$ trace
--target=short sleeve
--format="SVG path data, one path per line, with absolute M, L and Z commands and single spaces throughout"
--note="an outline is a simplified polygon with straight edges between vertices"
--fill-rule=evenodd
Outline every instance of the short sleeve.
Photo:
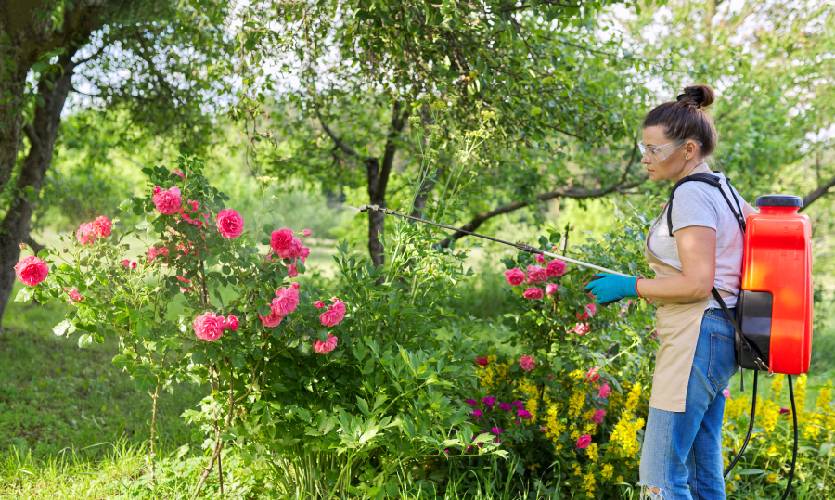
M 672 213 L 672 220 L 673 232 L 688 226 L 704 226 L 717 230 L 719 219 L 715 204 L 715 198 L 706 190 L 715 188 L 703 183 L 691 181 L 680 186 L 675 190 Z

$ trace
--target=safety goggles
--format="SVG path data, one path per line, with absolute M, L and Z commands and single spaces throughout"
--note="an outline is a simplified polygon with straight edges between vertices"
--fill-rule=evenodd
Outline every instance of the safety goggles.
M 664 161 L 679 147 L 685 144 L 686 141 L 682 141 L 675 141 L 659 146 L 648 146 L 641 142 L 636 142 L 641 155 L 655 161 Z M 675 147 L 670 148 L 671 146 Z

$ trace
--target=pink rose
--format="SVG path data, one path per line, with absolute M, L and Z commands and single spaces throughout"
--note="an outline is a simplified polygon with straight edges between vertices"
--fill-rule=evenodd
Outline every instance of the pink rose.
M 535 366 L 535 361 L 533 356 L 529 355 L 522 355 L 519 360 L 519 364 L 522 370 L 526 372 L 529 372 L 533 370 Z
M 582 322 L 584 323 L 576 323 L 572 330 L 575 334 L 582 336 L 587 334 L 590 330 L 590 326 L 588 323 Z
M 185 175 L 180 169 L 173 169 L 171 173 L 183 179 L 185 179 L 186 176 Z
M 546 266 L 546 273 L 548 277 L 558 277 L 563 275 L 566 271 L 566 263 L 558 259 L 556 259 L 549 262 Z
M 296 282 L 292 282 L 290 286 L 294 289 L 298 290 L 300 287 L 301 286 L 300 283 Z
M 314 302 L 314 307 L 318 309 L 320 309 L 326 307 L 326 306 L 325 302 L 321 301 L 318 301 Z
M 295 277 L 299 275 L 297 268 L 295 264 L 289 264 L 288 267 L 288 277 Z
M 331 306 L 328 307 L 328 310 L 320 315 L 320 321 L 323 326 L 330 327 L 338 325 L 343 319 L 346 312 L 346 308 L 345 303 L 338 299 L 336 299 Z
M 592 417 L 592 419 L 595 423 L 599 425 L 603 420 L 606 414 L 606 410 L 600 409 L 596 409 Z
M 76 232 L 76 237 L 77 241 L 84 245 L 93 244 L 97 238 L 97 234 L 96 229 L 93 223 L 88 222 L 80 225 Z
M 228 329 L 236 332 L 239 326 L 239 321 L 237 315 L 226 315 L 224 322 L 224 329 Z
M 598 390 L 598 396 L 603 399 L 608 398 L 611 392 L 611 388 L 610 388 L 609 384 L 604 382 L 600 387 Z
M 539 263 L 543 263 L 543 265 L 546 261 L 544 255 L 540 254 L 536 254 L 534 258 Z
M 187 204 L 190 208 L 192 212 L 195 212 L 199 210 L 199 202 L 196 200 L 188 199 Z M 207 214 L 203 214 L 204 216 Z
M 33 287 L 44 281 L 48 273 L 48 267 L 46 263 L 38 257 L 33 255 L 22 258 L 14 267 L 15 271 L 18 278 L 22 283 L 28 286 Z
M 169 251 L 167 247 L 160 247 L 152 246 L 154 247 L 149 247 L 146 253 L 147 259 L 149 263 L 153 261 L 160 256 L 168 257 Z
M 527 288 L 523 293 L 523 297 L 526 299 L 533 300 L 542 299 L 544 296 L 544 290 L 539 288 Z
M 591 382 L 596 382 L 599 378 L 599 367 L 595 366 L 595 367 L 590 368 L 585 375 L 585 377 L 586 381 Z
M 596 315 L 597 311 L 597 304 L 593 303 L 589 303 L 584 306 L 584 312 L 589 316 L 587 317 L 592 317 Z
M 489 365 L 489 359 L 485 356 L 477 356 L 475 359 L 475 363 L 479 366 L 483 367 Z
M 174 186 L 168 189 L 163 189 L 159 186 L 154 186 L 152 199 L 158 211 L 163 214 L 167 215 L 175 213 L 179 211 L 182 204 L 181 193 L 178 187 Z
M 554 283 L 548 283 L 546 286 L 545 291 L 546 295 L 551 295 L 555 294 L 558 290 L 559 289 L 559 285 Z
M 206 341 L 215 341 L 222 337 L 225 323 L 225 317 L 209 312 L 198 316 L 193 321 L 193 328 L 198 339 Z
M 137 263 L 128 259 L 124 259 L 121 261 L 121 265 L 127 269 L 136 269 L 137 265 Z
M 324 354 L 332 352 L 337 346 L 338 342 L 338 337 L 328 333 L 328 337 L 325 341 L 315 340 L 313 344 L 314 351 L 319 354 Z
M 80 302 L 84 300 L 84 298 L 82 294 L 76 289 L 78 288 L 73 288 L 67 291 L 67 292 L 72 302 Z
M 283 255 L 287 254 L 292 244 L 294 237 L 291 229 L 285 227 L 272 232 L 271 237 L 270 246 L 275 253 L 284 258 Z
M 108 217 L 104 216 L 98 216 L 93 222 L 92 224 L 95 230 L 97 236 L 103 238 L 109 237 L 111 233 L 112 223 Z
M 310 237 L 312 234 L 312 230 L 307 228 L 306 228 L 302 230 L 302 235 L 305 237 Z
M 525 276 L 524 272 L 517 268 L 513 268 L 505 271 L 505 277 L 507 282 L 512 286 L 517 286 L 521 284 L 525 281 Z
M 224 238 L 230 239 L 239 237 L 242 233 L 244 225 L 244 220 L 238 212 L 232 209 L 223 209 L 218 214 L 216 220 L 217 229 Z
M 547 278 L 546 269 L 536 265 L 527 265 L 528 277 L 528 283 L 533 283 L 544 282 Z
M 277 315 L 273 311 L 269 315 L 265 316 L 259 314 L 259 317 L 262 322 L 263 326 L 267 328 L 273 328 L 279 325 L 284 318 L 284 316 Z
M 273 313 L 280 316 L 286 316 L 292 313 L 297 307 L 299 303 L 299 293 L 297 288 L 291 286 L 288 288 L 281 288 L 276 290 L 276 298 L 272 300 L 270 308 Z
M 584 449 L 588 447 L 592 440 L 590 435 L 586 434 L 583 434 L 583 435 L 579 437 L 576 443 L 576 448 L 579 449 Z

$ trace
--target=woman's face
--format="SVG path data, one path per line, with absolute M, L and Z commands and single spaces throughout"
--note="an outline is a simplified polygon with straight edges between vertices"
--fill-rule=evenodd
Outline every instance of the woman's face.
M 646 167 L 650 181 L 679 180 L 685 173 L 685 169 L 694 166 L 693 161 L 697 160 L 696 156 L 698 146 L 695 141 L 689 140 L 682 142 L 671 139 L 665 135 L 664 127 L 660 125 L 645 127 L 642 132 L 642 141 L 647 150 L 640 162 Z

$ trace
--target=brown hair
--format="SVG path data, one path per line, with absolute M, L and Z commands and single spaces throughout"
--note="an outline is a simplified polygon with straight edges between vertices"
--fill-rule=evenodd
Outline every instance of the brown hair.
M 672 139 L 680 141 L 691 139 L 701 142 L 701 152 L 703 156 L 708 156 L 713 152 L 717 139 L 717 135 L 712 119 L 703 109 L 709 106 L 714 100 L 713 89 L 707 85 L 692 85 L 684 88 L 684 93 L 677 96 L 675 101 L 666 102 L 651 110 L 644 119 L 643 128 L 659 125 L 664 127 L 666 136 Z

